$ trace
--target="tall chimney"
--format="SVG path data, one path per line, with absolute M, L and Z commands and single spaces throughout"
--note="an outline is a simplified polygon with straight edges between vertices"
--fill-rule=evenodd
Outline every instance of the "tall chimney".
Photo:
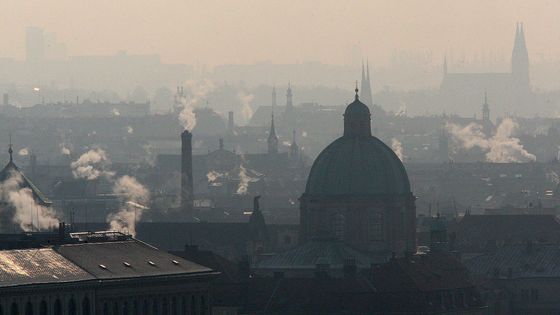
M 235 125 L 234 124 L 234 113 L 233 111 L 229 111 L 228 114 L 228 131 L 231 133 L 233 133 Z
M 184 130 L 181 135 L 182 150 L 181 159 L 181 206 L 184 210 L 188 210 L 192 209 L 193 205 L 193 185 L 192 162 L 192 133 L 187 130 Z

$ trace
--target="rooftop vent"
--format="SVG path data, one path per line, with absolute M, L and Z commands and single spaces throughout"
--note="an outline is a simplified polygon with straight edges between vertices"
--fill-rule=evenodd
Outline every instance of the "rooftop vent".
M 175 260 L 172 260 L 172 263 L 175 265 L 179 265 L 179 262 Z
M 131 268 L 131 264 L 125 261 L 123 261 L 123 265 L 129 268 Z
M 99 267 L 102 269 L 107 270 L 107 267 L 105 265 L 101 264 L 99 264 Z
M 148 265 L 149 264 L 152 266 L 156 266 L 156 264 L 152 261 L 148 261 Z

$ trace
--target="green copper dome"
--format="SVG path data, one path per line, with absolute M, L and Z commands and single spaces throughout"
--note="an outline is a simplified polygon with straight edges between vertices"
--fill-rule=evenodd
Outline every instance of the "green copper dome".
M 383 195 L 401 195 L 410 193 L 410 186 L 408 177 L 404 166 L 392 149 L 371 134 L 370 112 L 367 106 L 359 101 L 356 94 L 356 100 L 348 106 L 344 114 L 345 126 L 344 135 L 325 148 L 319 155 L 312 166 L 308 179 L 305 194 L 312 195 L 348 195 L 352 196 Z

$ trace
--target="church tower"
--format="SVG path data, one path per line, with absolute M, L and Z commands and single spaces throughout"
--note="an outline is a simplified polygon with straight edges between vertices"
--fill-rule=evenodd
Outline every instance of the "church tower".
M 511 63 L 511 67 L 513 84 L 514 90 L 523 93 L 527 93 L 530 89 L 529 66 L 529 62 L 528 53 L 525 40 L 523 23 L 517 23 L 516 28 L 516 33 L 515 37 Z
M 482 107 L 482 121 L 486 123 L 490 121 L 490 110 L 489 105 L 487 101 L 487 94 L 485 91 L 484 96 L 484 103 Z
M 268 154 L 277 154 L 278 152 L 278 138 L 276 134 L 274 122 L 274 113 L 272 113 L 271 120 L 271 122 L 269 134 L 267 141 L 268 147 Z
M 369 107 L 373 106 L 373 98 L 372 96 L 371 85 L 369 67 L 369 62 L 367 61 L 365 69 L 363 63 L 362 64 L 362 69 L 361 90 L 360 97 L 361 101 Z

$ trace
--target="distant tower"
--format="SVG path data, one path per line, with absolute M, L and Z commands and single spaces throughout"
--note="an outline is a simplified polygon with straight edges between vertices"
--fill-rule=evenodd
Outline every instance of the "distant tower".
M 370 108 L 373 104 L 373 98 L 372 96 L 371 85 L 369 67 L 369 62 L 367 62 L 366 67 L 362 64 L 362 72 L 361 89 L 360 100 Z
M 530 88 L 529 65 L 528 51 L 527 50 L 524 33 L 523 23 L 517 23 L 516 28 L 516 33 L 515 37 L 511 63 L 511 67 L 513 84 L 514 90 L 521 93 L 525 93 L 529 92 Z
M 449 137 L 444 125 L 441 129 L 440 131 L 438 144 L 439 158 L 440 162 L 447 163 L 449 160 Z
M 271 122 L 269 134 L 267 142 L 268 146 L 268 154 L 277 154 L 278 152 L 278 138 L 276 134 L 274 122 L 274 113 L 272 113 L 271 118 Z
M 287 98 L 286 105 L 286 111 L 292 111 L 293 109 L 293 96 L 291 87 L 291 83 L 289 83 L 288 86 L 286 97 Z
M 299 160 L 299 154 L 300 152 L 299 147 L 296 142 L 296 133 L 295 128 L 292 133 L 293 135 L 292 142 L 290 146 L 290 158 L 292 161 L 296 161 Z
M 181 161 L 181 206 L 183 210 L 188 210 L 192 209 L 193 205 L 193 184 L 192 161 L 192 133 L 186 130 L 181 133 L 181 150 L 182 148 Z
M 275 86 L 273 86 L 272 93 L 272 106 L 275 107 L 276 107 L 277 103 L 277 97 L 276 93 Z
M 484 96 L 484 103 L 482 107 L 482 119 L 484 123 L 490 122 L 490 112 L 489 105 L 487 101 L 487 94 L 485 91 Z

